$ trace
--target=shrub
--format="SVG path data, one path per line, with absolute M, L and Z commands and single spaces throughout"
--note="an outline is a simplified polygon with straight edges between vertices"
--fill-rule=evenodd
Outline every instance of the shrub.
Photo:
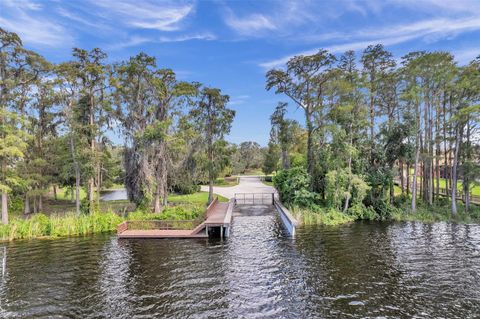
M 357 220 L 374 220 L 378 219 L 378 215 L 372 207 L 366 207 L 361 202 L 360 204 L 356 204 L 351 206 L 348 210 L 348 214 L 353 217 Z
M 354 221 L 354 217 L 350 216 L 332 208 L 326 209 L 318 207 L 316 211 L 295 206 L 291 208 L 291 212 L 295 217 L 298 220 L 305 225 L 326 225 L 330 226 L 339 225 L 347 223 Z
M 366 195 L 369 187 L 362 177 L 352 173 L 347 169 L 342 169 L 338 170 L 334 170 L 327 172 L 325 180 L 325 189 L 326 203 L 327 207 L 332 207 L 341 211 L 346 200 L 349 199 L 351 206 L 355 206 L 359 207 Z
M 141 211 L 137 211 L 133 212 L 128 215 L 128 219 L 133 220 L 190 220 L 198 218 L 204 214 L 204 207 L 201 205 L 190 205 L 186 206 L 179 206 L 167 207 L 160 213 L 145 213 Z
M 273 180 L 273 176 L 269 175 L 267 175 L 264 177 L 264 181 L 267 182 L 272 182 Z
M 87 235 L 95 233 L 112 232 L 116 230 L 116 226 L 125 219 L 110 211 L 102 213 L 95 211 L 90 214 L 83 214 L 67 213 L 63 215 L 55 215 L 47 216 L 43 214 L 34 214 L 29 219 L 16 218 L 12 218 L 8 225 L 0 225 L 0 240 L 29 239 L 41 237 L 54 237 L 77 236 Z M 160 220 L 192 220 L 203 217 L 205 207 L 201 204 L 197 205 L 187 205 L 168 207 L 160 214 L 149 213 L 145 213 L 139 210 L 129 214 L 128 219 L 143 220 L 159 219 Z
M 379 221 L 380 220 L 385 220 L 390 218 L 393 214 L 397 212 L 398 209 L 389 203 L 387 200 L 378 198 L 374 198 L 373 200 L 369 201 L 371 207 L 375 212 L 378 216 Z
M 187 183 L 180 183 L 172 186 L 172 191 L 175 193 L 185 195 L 192 194 L 200 191 L 200 185 L 198 185 Z
M 274 185 L 278 191 L 281 199 L 284 203 L 296 205 L 303 207 L 310 207 L 316 205 L 318 201 L 318 194 L 309 191 L 310 177 L 303 167 L 295 167 L 293 168 L 279 171 L 273 178 Z
M 11 196 L 8 203 L 8 207 L 11 213 L 23 213 L 24 199 L 20 196 Z

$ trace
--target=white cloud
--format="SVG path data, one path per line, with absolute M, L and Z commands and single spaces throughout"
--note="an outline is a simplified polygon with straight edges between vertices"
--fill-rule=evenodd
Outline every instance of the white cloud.
M 187 35 L 183 35 L 171 37 L 163 36 L 159 38 L 158 42 L 164 43 L 171 42 L 181 42 L 193 40 L 204 40 L 208 41 L 215 40 L 216 38 L 215 34 L 209 33 L 198 33 L 200 34 Z
M 123 41 L 110 45 L 105 46 L 107 50 L 119 50 L 130 47 L 134 47 L 142 44 L 149 43 L 160 43 L 181 42 L 195 40 L 203 40 L 208 41 L 217 39 L 215 35 L 210 33 L 198 33 L 200 34 L 185 35 L 173 36 L 169 37 L 165 36 L 162 36 L 158 38 L 137 36 L 132 36 Z
M 99 24 L 98 21 L 91 21 L 84 18 L 67 10 L 63 8 L 58 8 L 57 12 L 63 17 L 76 22 L 92 27 L 96 27 L 95 30 L 97 33 Z
M 230 99 L 229 104 L 230 105 L 234 106 L 235 105 L 240 105 L 245 104 L 250 97 L 249 95 L 238 95 L 240 96 L 235 96 Z
M 180 23 L 194 10 L 194 5 L 190 3 L 184 4 L 177 2 L 162 2 L 144 1 L 122 0 L 113 1 L 109 0 L 92 0 L 92 4 L 96 5 L 104 9 L 103 15 L 114 19 L 118 22 L 123 21 L 128 25 L 139 28 L 148 29 L 154 29 L 162 31 L 174 31 L 180 29 Z
M 3 4 L 10 7 L 15 7 L 19 9 L 26 10 L 38 10 L 42 9 L 42 5 L 39 3 L 34 1 L 28 0 L 3 0 Z
M 154 42 L 150 39 L 145 37 L 135 36 L 133 36 L 124 41 L 117 42 L 111 45 L 107 45 L 106 48 L 108 50 L 119 50 L 124 49 L 129 47 L 133 47 L 139 45 L 150 42 Z
M 268 30 L 273 30 L 277 29 L 277 27 L 270 18 L 262 14 L 256 13 L 252 14 L 242 17 L 237 17 L 231 10 L 227 10 L 227 12 L 224 16 L 224 20 L 226 24 L 237 32 L 242 35 L 255 35 L 261 32 Z
M 467 64 L 473 60 L 478 56 L 480 56 L 480 48 L 478 47 L 476 48 L 467 48 L 455 50 L 451 53 L 455 56 L 455 61 L 457 61 L 460 65 L 464 65 Z
M 0 26 L 8 30 L 17 33 L 25 43 L 42 46 L 59 47 L 72 46 L 74 42 L 73 36 L 64 27 L 41 12 L 42 6 L 36 2 L 28 1 L 12 2 L 14 1 L 5 1 L 2 16 L 0 16 Z
M 454 36 L 459 33 L 477 30 L 480 30 L 480 19 L 476 17 L 469 17 L 456 19 L 441 18 L 421 21 L 407 24 L 386 27 L 378 29 L 365 29 L 349 33 L 337 33 L 329 34 L 327 38 L 334 39 L 337 37 L 340 39 L 352 39 L 352 42 L 337 44 L 324 47 L 329 51 L 333 53 L 343 52 L 349 50 L 357 50 L 362 49 L 371 44 L 381 43 L 387 46 L 405 42 L 419 38 L 423 38 L 430 42 L 436 41 L 439 39 Z M 313 54 L 318 51 L 318 48 L 287 56 L 260 64 L 261 68 L 269 69 L 283 65 L 291 58 L 296 55 L 306 55 Z
M 453 1 L 443 0 L 389 0 L 382 3 L 382 4 L 387 6 L 392 4 L 401 7 L 405 7 L 417 10 L 420 10 L 430 12 L 434 10 L 438 12 L 439 11 L 450 14 L 455 13 L 471 13 L 480 11 L 480 2 L 477 0 L 457 0 Z

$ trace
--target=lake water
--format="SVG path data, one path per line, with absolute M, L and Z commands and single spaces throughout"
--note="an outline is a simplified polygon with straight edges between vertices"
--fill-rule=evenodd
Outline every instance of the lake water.
M 441 223 L 430 225 L 418 223 L 359 223 L 338 227 L 306 227 L 298 229 L 297 237 L 293 240 L 285 235 L 275 214 L 259 209 L 253 213 L 235 212 L 232 236 L 227 240 L 120 240 L 110 235 L 82 238 L 24 241 L 0 244 L 0 255 L 3 259 L 0 283 L 0 318 L 325 318 L 480 318 L 480 225 L 461 225 Z

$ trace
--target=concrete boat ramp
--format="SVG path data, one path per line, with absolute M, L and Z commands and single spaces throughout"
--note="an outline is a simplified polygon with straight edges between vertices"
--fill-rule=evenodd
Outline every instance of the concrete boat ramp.
M 259 177 L 241 177 L 239 185 L 231 187 L 214 187 L 214 193 L 221 195 L 229 199 L 229 202 L 220 202 L 217 198 L 207 207 L 204 220 L 149 220 L 145 221 L 135 220 L 125 221 L 117 226 L 117 234 L 118 238 L 188 238 L 229 237 L 232 225 L 233 211 L 237 205 L 243 205 L 242 209 L 256 209 L 255 205 L 273 205 L 272 209 L 277 211 L 284 226 L 287 231 L 291 236 L 295 236 L 295 229 L 298 223 L 285 207 L 279 202 L 277 192 L 273 187 L 263 184 Z M 201 190 L 205 190 L 203 185 Z

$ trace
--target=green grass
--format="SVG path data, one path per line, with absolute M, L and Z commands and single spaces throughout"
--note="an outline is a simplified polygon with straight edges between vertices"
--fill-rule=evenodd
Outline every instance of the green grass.
M 197 192 L 197 193 L 186 195 L 170 195 L 167 200 L 171 203 L 195 203 L 206 204 L 208 200 L 208 192 Z M 229 200 L 228 199 L 222 196 L 218 195 L 215 194 L 214 196 L 219 198 L 219 201 L 223 202 L 227 202 Z
M 238 174 L 241 175 L 248 175 L 246 176 L 254 175 L 252 176 L 257 175 L 264 175 L 263 171 L 260 169 L 248 169 L 242 174 Z
M 62 216 L 55 215 L 47 216 L 43 214 L 37 214 L 28 219 L 22 219 L 18 218 L 12 219 L 8 225 L 0 225 L 0 240 L 28 239 L 46 237 L 59 237 L 85 235 L 96 233 L 112 232 L 123 219 L 112 211 L 107 213 L 94 213 L 87 215 L 77 215 L 73 213 L 68 213 Z
M 273 181 L 267 181 L 263 180 L 262 183 L 268 186 L 270 186 L 274 187 Z
M 356 219 L 354 217 L 332 209 L 323 209 L 319 211 L 313 211 L 308 209 L 296 207 L 291 207 L 290 211 L 295 218 L 303 225 L 327 225 L 331 226 L 344 224 L 347 223 L 352 222 Z
M 53 214 L 58 214 L 60 215 L 75 210 L 75 202 L 71 202 L 70 197 L 65 198 L 61 198 L 58 195 L 59 200 L 53 200 L 53 198 L 46 198 L 44 201 L 44 208 L 42 212 L 48 215 Z M 208 192 L 198 192 L 197 193 L 186 195 L 181 195 L 173 194 L 168 197 L 168 202 L 175 205 L 182 204 L 206 204 L 208 199 Z M 99 211 L 111 211 L 124 214 L 135 209 L 135 205 L 127 200 L 118 200 L 114 201 L 100 201 Z M 214 196 L 218 196 L 220 201 L 227 203 L 228 199 L 219 195 Z M 23 212 L 19 212 L 17 215 L 21 216 Z
M 471 188 L 472 195 L 479 196 L 480 196 L 480 185 L 474 185 Z M 446 188 L 446 179 L 442 178 L 440 178 L 439 181 L 439 187 L 442 188 Z M 459 190 L 463 190 L 463 186 L 462 181 L 457 181 L 457 189 Z M 437 181 L 435 178 L 434 180 L 434 184 L 435 184 L 434 189 L 435 191 L 437 186 L 436 185 Z M 419 178 L 421 177 L 417 177 L 418 184 L 422 180 Z M 401 189 L 399 186 L 398 189 L 399 193 L 401 193 Z M 396 190 L 396 195 L 397 193 L 397 188 Z M 420 184 L 417 186 L 420 187 Z
M 227 187 L 235 186 L 238 185 L 238 178 L 217 178 L 214 183 L 214 186 Z
M 472 188 L 471 189 L 472 195 L 476 196 L 480 196 L 480 186 L 476 185 Z M 394 185 L 395 195 L 400 195 L 401 193 L 401 187 L 396 185 Z M 444 188 L 446 187 L 446 183 L 445 179 L 440 179 L 440 184 L 439 182 L 440 188 Z M 457 189 L 462 190 L 463 190 L 462 182 L 458 182 L 457 185 Z M 436 191 L 436 184 L 435 186 L 434 191 Z M 417 186 L 420 187 L 420 185 Z M 436 179 L 435 182 L 436 183 Z
M 395 221 L 418 221 L 426 223 L 431 223 L 444 221 L 444 222 L 467 223 L 480 223 L 480 207 L 476 206 L 472 206 L 471 210 L 467 213 L 462 203 L 457 203 L 457 215 L 451 215 L 451 208 L 449 204 L 441 205 L 437 204 L 430 207 L 420 201 L 417 206 L 416 212 L 411 212 L 410 206 L 406 205 L 398 209 L 392 214 L 391 219 Z
M 73 212 L 69 212 L 61 215 L 53 214 L 49 216 L 42 214 L 36 214 L 27 219 L 17 217 L 12 219 L 8 225 L 0 225 L 0 240 L 5 241 L 9 241 L 19 239 L 28 239 L 49 237 L 83 236 L 98 233 L 108 233 L 116 231 L 117 225 L 125 220 L 196 220 L 204 218 L 205 205 L 196 203 L 198 204 L 185 204 L 168 207 L 160 214 L 148 213 L 137 211 L 129 213 L 125 218 L 111 211 L 105 212 L 95 212 L 91 214 L 83 214 L 77 215 Z
M 71 198 L 71 193 L 69 188 L 65 187 L 58 187 L 57 190 L 57 199 L 60 200 L 66 200 L 70 201 L 72 197 Z M 85 198 L 86 198 L 87 195 L 85 190 L 84 188 L 80 188 L 80 198 L 81 200 Z M 49 194 L 51 198 L 55 197 L 53 195 L 53 191 Z M 74 194 L 73 198 L 75 198 L 75 189 L 73 189 Z

